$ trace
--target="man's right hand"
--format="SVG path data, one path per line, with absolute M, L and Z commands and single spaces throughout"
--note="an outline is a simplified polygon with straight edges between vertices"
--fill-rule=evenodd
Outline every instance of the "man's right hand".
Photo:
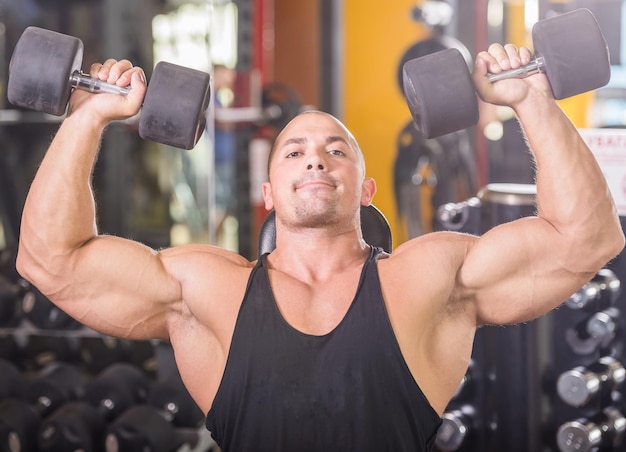
M 82 116 L 87 115 L 95 125 L 106 126 L 110 121 L 127 119 L 135 115 L 140 111 L 147 88 L 145 73 L 140 67 L 134 67 L 129 60 L 119 60 L 109 59 L 103 63 L 93 63 L 88 74 L 92 77 L 107 83 L 123 87 L 130 86 L 130 93 L 125 96 L 114 94 L 101 93 L 95 94 L 80 90 L 74 90 L 70 98 L 67 116 L 71 116 L 79 111 Z

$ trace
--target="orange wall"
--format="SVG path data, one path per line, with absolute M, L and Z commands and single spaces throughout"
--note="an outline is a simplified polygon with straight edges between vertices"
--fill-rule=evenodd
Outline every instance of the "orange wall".
M 378 189 L 374 202 L 385 214 L 391 224 L 395 247 L 405 239 L 398 224 L 393 191 L 393 166 L 396 154 L 396 138 L 411 116 L 396 80 L 399 63 L 406 49 L 427 35 L 421 26 L 411 20 L 410 11 L 416 4 L 415 0 L 398 0 L 382 3 L 376 0 L 345 0 L 344 5 L 345 28 L 344 33 L 345 56 L 344 60 L 345 74 L 343 82 L 345 91 L 344 102 L 344 121 L 360 143 L 366 158 L 368 175 L 377 181 Z

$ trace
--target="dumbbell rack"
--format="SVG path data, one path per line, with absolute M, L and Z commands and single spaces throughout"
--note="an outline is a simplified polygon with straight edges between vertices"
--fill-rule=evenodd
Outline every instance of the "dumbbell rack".
M 565 452 L 626 451 L 626 441 L 615 429 L 626 429 L 626 394 L 623 365 L 626 361 L 624 345 L 626 295 L 623 290 L 616 291 L 600 285 L 589 289 L 590 301 L 583 307 L 574 302 L 580 298 L 573 297 L 557 309 L 533 321 L 524 324 L 504 327 L 482 327 L 477 331 L 471 365 L 465 381 L 447 408 L 437 450 L 441 452 L 450 451 Z M 500 206 L 493 205 L 479 193 L 477 197 L 439 210 L 444 229 L 462 231 L 480 235 L 493 226 L 519 217 L 533 214 L 533 207 L 525 205 L 524 197 L 514 193 Z M 589 285 L 611 274 L 618 282 L 626 280 L 626 257 L 620 255 L 599 272 Z M 622 217 L 622 227 L 626 231 L 626 219 Z M 596 446 L 588 445 L 586 441 L 597 442 Z
M 36 299 L 38 314 L 46 312 L 46 319 L 55 318 L 54 328 L 42 327 L 46 323 L 40 317 L 33 322 L 26 314 L 22 305 L 33 304 L 33 300 L 28 301 L 29 291 L 18 295 L 14 316 L 0 326 L 0 360 L 12 362 L 21 372 L 25 381 L 31 381 L 44 369 L 54 363 L 73 366 L 80 370 L 87 380 L 92 379 L 108 367 L 116 363 L 127 362 L 137 366 L 153 384 L 163 381 L 175 372 L 173 352 L 170 346 L 159 341 L 126 341 L 103 335 L 77 323 L 60 311 L 46 299 L 40 296 Z M 193 448 L 187 444 L 178 450 L 202 452 L 212 450 L 214 443 L 205 427 L 201 424 L 191 437 L 198 442 Z M 45 415 L 51 416 L 57 411 Z M 41 320 L 45 323 L 37 325 Z

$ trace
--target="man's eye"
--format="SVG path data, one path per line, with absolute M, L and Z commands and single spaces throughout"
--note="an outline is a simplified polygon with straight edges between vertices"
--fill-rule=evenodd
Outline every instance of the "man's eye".
M 338 156 L 342 156 L 346 154 L 342 151 L 338 149 L 334 149 L 329 151 L 329 153 L 332 155 Z
M 292 158 L 296 157 L 300 155 L 300 152 L 298 151 L 291 151 L 293 152 L 289 152 L 286 156 L 286 158 Z

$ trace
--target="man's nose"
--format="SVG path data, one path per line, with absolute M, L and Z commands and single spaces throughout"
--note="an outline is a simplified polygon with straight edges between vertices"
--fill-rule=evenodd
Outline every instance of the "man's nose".
M 316 165 L 309 163 L 307 166 L 307 170 L 312 170 L 315 168 L 318 170 L 324 170 L 324 165 L 320 162 L 321 163 L 317 163 L 317 165 Z
M 324 170 L 325 168 L 323 156 L 320 153 L 316 152 L 311 154 L 308 160 L 307 165 L 307 170 Z

